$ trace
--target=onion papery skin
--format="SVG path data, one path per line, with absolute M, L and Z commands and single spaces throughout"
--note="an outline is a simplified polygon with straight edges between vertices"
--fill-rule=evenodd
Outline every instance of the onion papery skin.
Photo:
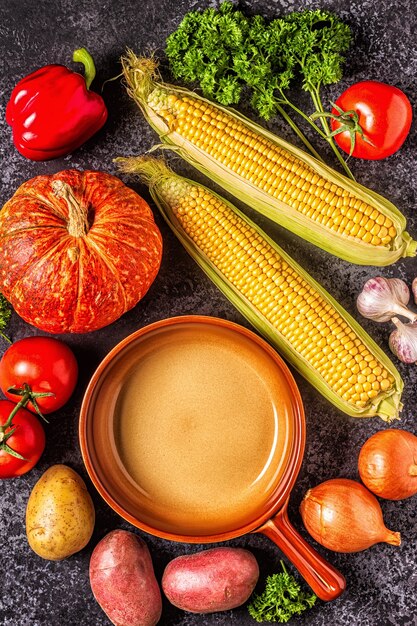
M 387 429 L 373 434 L 364 444 L 359 454 L 358 468 L 361 479 L 368 489 L 381 498 L 392 500 L 401 500 L 417 494 L 417 436 L 407 431 L 400 429 Z
M 385 527 L 380 506 L 375 496 L 371 493 L 360 483 L 350 479 L 336 478 L 324 482 L 309 490 L 300 505 L 300 511 L 305 527 L 312 537 L 324 547 L 336 552 L 350 553 L 362 551 L 378 543 L 383 542 L 398 546 L 401 542 L 400 533 L 389 530 Z

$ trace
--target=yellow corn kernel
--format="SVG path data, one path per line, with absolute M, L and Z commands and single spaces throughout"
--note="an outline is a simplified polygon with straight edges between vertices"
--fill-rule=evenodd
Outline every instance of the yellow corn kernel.
M 392 220 L 373 207 L 363 202 L 350 193 L 344 194 L 344 200 L 346 216 L 334 214 L 335 208 L 336 191 L 341 196 L 342 192 L 337 185 L 321 179 L 305 164 L 292 157 L 267 139 L 258 137 L 253 130 L 247 129 L 245 133 L 243 124 L 231 124 L 228 115 L 222 111 L 216 115 L 216 105 L 208 105 L 202 119 L 196 111 L 200 101 L 195 97 L 177 97 L 174 101 L 169 94 L 165 99 L 161 98 L 161 105 L 158 111 L 172 131 L 175 120 L 183 138 L 192 142 L 197 140 L 207 153 L 224 165 L 227 157 L 227 167 L 236 172 L 237 168 L 233 166 L 233 162 L 242 165 L 237 174 L 265 191 L 265 186 L 259 182 L 270 178 L 270 173 L 276 165 L 275 177 L 289 184 L 286 189 L 278 190 L 272 195 L 302 213 L 303 202 L 316 209 L 313 220 L 321 223 L 328 211 L 334 213 L 333 222 L 326 223 L 330 229 L 346 237 L 358 237 L 365 243 L 380 242 L 384 239 L 384 245 L 389 246 L 396 235 Z M 198 124 L 201 119 L 209 123 L 202 127 L 196 139 L 193 128 L 187 121 L 194 118 Z M 218 144 L 223 144 L 231 150 L 218 150 Z M 222 131 L 221 138 L 214 134 L 216 129 Z M 369 236 L 369 230 L 378 239 Z M 241 159 L 236 159 L 237 154 L 243 155 Z M 219 138 L 212 142 L 213 137 Z
M 263 214 L 324 249 L 354 263 L 370 265 L 389 265 L 404 256 L 415 256 L 417 245 L 405 230 L 405 218 L 390 202 L 319 163 L 313 158 L 237 113 L 214 104 L 190 91 L 164 84 L 157 70 L 155 59 L 137 58 L 132 51 L 122 58 L 122 66 L 129 94 L 136 100 L 148 121 L 166 144 L 228 191 Z M 338 213 L 342 212 L 343 218 L 334 220 Z
M 326 389 L 323 393 L 349 414 L 376 414 L 377 399 L 392 397 L 393 413 L 398 412 L 399 400 L 396 396 L 400 390 L 402 383 L 393 365 L 357 324 L 348 319 L 348 315 L 308 275 L 258 228 L 234 207 L 206 188 L 175 175 L 162 161 L 150 157 L 126 160 L 125 171 L 136 171 L 150 186 L 151 193 L 168 223 L 194 257 L 226 294 L 232 288 L 234 295 L 232 300 L 237 306 L 248 307 L 259 322 L 260 330 L 286 349 L 286 356 L 321 390 Z
M 175 202 L 171 200 L 174 190 L 170 190 L 171 206 L 173 213 L 190 239 L 195 241 L 197 231 L 194 219 L 186 220 L 188 203 L 190 216 L 196 210 L 198 214 L 200 231 L 204 235 L 199 238 L 199 248 L 215 266 L 220 266 L 222 254 L 216 254 L 217 243 L 227 238 L 233 245 L 227 259 L 221 266 L 224 277 L 243 292 L 251 302 L 280 332 L 289 341 L 296 339 L 300 358 L 312 360 L 328 356 L 320 367 L 320 373 L 328 385 L 335 388 L 340 395 L 356 404 L 364 401 L 365 394 L 374 389 L 375 377 L 367 363 L 375 357 L 363 346 L 361 368 L 354 368 L 351 351 L 356 347 L 350 337 L 352 333 L 336 310 L 326 319 L 317 312 L 327 304 L 319 294 L 279 256 L 272 246 L 268 246 L 257 231 L 253 229 L 242 219 L 237 219 L 230 208 L 215 196 L 200 187 L 184 183 Z M 263 287 L 267 280 L 275 290 L 275 300 L 283 293 L 286 297 L 286 303 L 273 318 L 265 306 L 269 292 Z M 340 378 L 337 366 L 342 363 L 347 367 L 352 360 L 352 372 L 347 368 L 345 376 L 349 376 L 349 381 L 340 387 Z M 310 327 L 296 319 L 297 310 L 302 310 L 305 318 L 310 320 Z M 237 285 L 236 270 L 241 271 L 242 263 L 246 267 L 242 281 Z M 380 389 L 386 391 L 391 384 L 387 377 L 380 382 Z M 270 253 L 267 263 L 264 255 L 255 253 L 257 246 Z M 344 349 L 338 353 L 331 346 L 337 340 Z M 381 371 L 388 376 L 388 372 L 381 366 Z M 305 296 L 300 295 L 300 288 L 304 290 Z M 280 268 L 274 270 L 274 263 Z

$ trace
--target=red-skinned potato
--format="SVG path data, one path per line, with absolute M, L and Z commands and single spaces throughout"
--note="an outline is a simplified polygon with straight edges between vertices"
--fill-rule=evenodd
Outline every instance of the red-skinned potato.
M 160 589 L 155 576 L 150 552 L 145 542 L 138 536 L 128 531 L 116 530 L 109 533 L 98 543 L 93 552 L 90 561 L 90 582 L 92 591 L 95 598 L 112 623 L 116 626 L 155 626 L 159 621 L 162 610 L 162 601 Z
M 244 549 L 228 547 L 219 547 L 188 555 L 180 556 L 169 562 L 165 569 L 162 580 L 162 587 L 166 596 L 171 603 L 182 610 L 194 613 L 209 613 L 228 610 L 242 605 L 251 596 L 259 577 L 259 568 L 256 559 L 252 553 Z

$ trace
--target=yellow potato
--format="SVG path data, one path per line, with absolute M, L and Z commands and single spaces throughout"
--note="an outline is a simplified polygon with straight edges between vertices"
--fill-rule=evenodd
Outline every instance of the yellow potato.
M 35 485 L 29 497 L 26 513 L 26 533 L 30 547 L 42 558 L 50 560 L 61 560 L 83 549 L 90 539 L 94 528 L 95 516 L 94 506 L 85 484 L 81 477 L 72 469 L 64 465 L 53 465 L 41 477 Z

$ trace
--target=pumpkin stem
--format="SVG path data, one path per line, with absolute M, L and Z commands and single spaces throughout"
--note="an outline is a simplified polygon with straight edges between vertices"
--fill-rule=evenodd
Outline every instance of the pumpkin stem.
M 87 207 L 82 203 L 77 200 L 70 186 L 61 180 L 57 179 L 52 182 L 53 191 L 56 197 L 62 198 L 67 202 L 69 215 L 67 226 L 68 233 L 74 237 L 82 237 L 86 235 L 89 229 L 87 214 Z

